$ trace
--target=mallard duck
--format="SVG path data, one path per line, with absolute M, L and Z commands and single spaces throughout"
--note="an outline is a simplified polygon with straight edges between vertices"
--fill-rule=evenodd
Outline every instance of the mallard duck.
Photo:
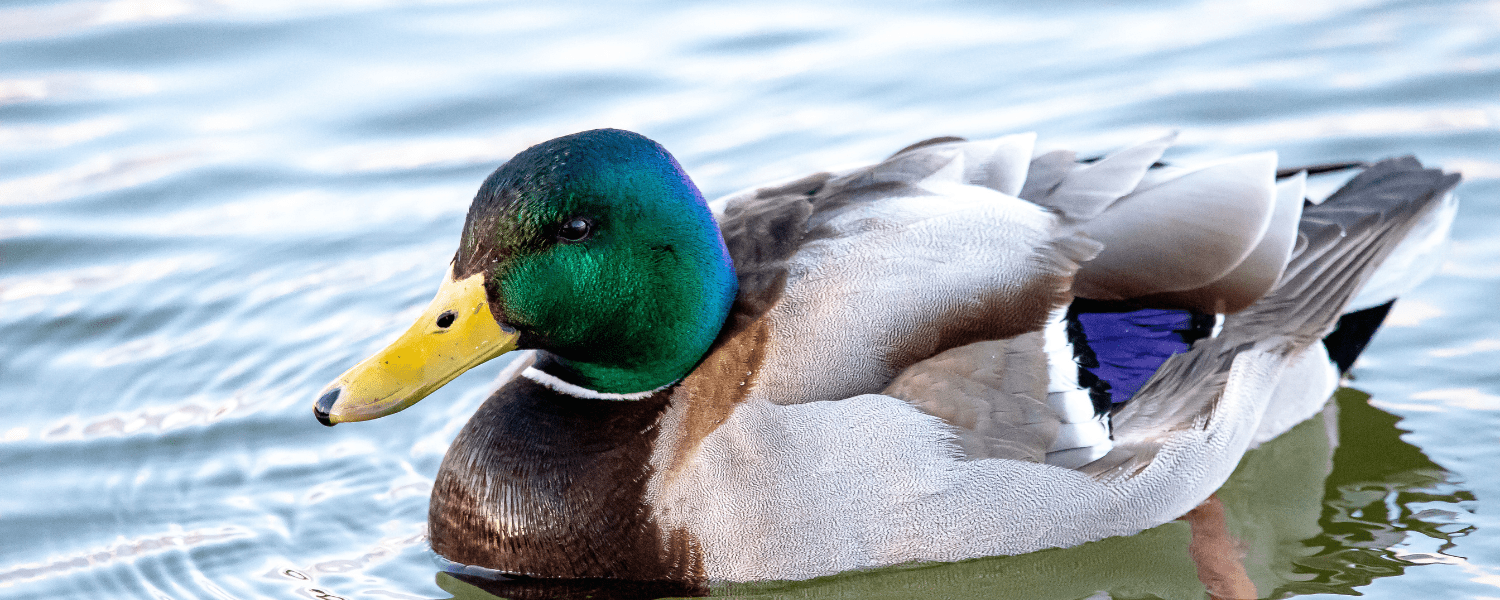
M 315 401 L 315 415 L 325 425 L 378 418 L 400 411 L 479 363 L 522 349 L 448 451 L 434 483 L 429 515 L 431 548 L 452 562 L 528 576 L 676 581 L 799 579 L 873 566 L 1021 553 L 1137 532 L 1181 517 L 1222 485 L 1246 450 L 1319 411 L 1368 332 L 1321 344 L 1391 252 L 1418 258 L 1439 245 L 1456 206 L 1447 193 L 1459 179 L 1406 158 L 1312 169 L 1364 168 L 1321 205 L 1304 201 L 1307 169 L 1282 170 L 1270 151 L 1187 169 L 1158 163 L 1173 135 L 1084 161 L 1067 151 L 1037 152 L 1032 133 L 984 141 L 938 138 L 909 146 L 876 165 L 758 187 L 709 204 L 667 150 L 638 133 L 597 129 L 555 139 L 521 152 L 485 179 L 471 205 L 450 270 L 431 305 L 395 343 L 338 377 Z M 1381 314 L 1389 297 L 1363 299 Z

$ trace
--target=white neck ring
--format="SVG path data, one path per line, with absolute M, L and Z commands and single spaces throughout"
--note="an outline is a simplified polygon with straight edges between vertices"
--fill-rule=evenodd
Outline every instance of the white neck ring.
M 604 400 L 628 401 L 644 399 L 676 383 L 675 381 L 654 389 L 641 392 L 627 393 L 606 393 L 593 390 L 564 381 L 555 376 L 532 367 L 527 366 L 520 375 L 560 393 L 578 398 Z

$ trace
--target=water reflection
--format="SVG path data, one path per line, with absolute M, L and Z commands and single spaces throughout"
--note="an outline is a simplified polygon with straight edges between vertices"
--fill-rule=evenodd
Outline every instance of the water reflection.
M 1447 553 L 1455 546 L 1453 540 L 1472 531 L 1473 527 L 1462 523 L 1463 503 L 1475 501 L 1475 495 L 1451 481 L 1447 472 L 1429 459 L 1420 449 L 1401 440 L 1397 417 L 1368 405 L 1368 396 L 1353 389 L 1340 390 L 1338 405 L 1343 414 L 1339 421 L 1339 444 L 1333 455 L 1334 471 L 1326 478 L 1318 533 L 1302 543 L 1316 552 L 1294 561 L 1294 570 L 1308 578 L 1285 584 L 1276 594 L 1336 593 L 1353 595 L 1355 587 L 1367 585 L 1378 578 L 1399 575 L 1406 569 L 1419 564 L 1462 562 L 1462 558 Z M 1408 548 L 1436 547 L 1432 552 L 1412 552 Z
M 1239 561 L 1261 596 L 1278 598 L 1315 593 L 1359 595 L 1357 588 L 1421 564 L 1464 562 L 1447 551 L 1473 527 L 1463 524 L 1463 513 L 1474 498 L 1418 448 L 1402 440 L 1397 417 L 1369 405 L 1366 393 L 1345 387 L 1322 414 L 1247 455 L 1240 468 L 1218 493 L 1229 533 L 1238 539 Z M 912 598 L 938 594 L 946 598 L 1116 599 L 1143 598 L 1202 600 L 1207 593 L 1188 549 L 1192 537 L 1188 523 L 1177 521 L 1126 538 L 1113 538 L 1073 548 L 944 564 L 915 564 L 820 578 L 808 581 L 718 585 L 712 595 L 737 598 Z M 461 574 L 438 573 L 436 582 L 455 599 L 606 598 L 629 599 L 693 595 L 691 590 L 599 581 L 489 580 Z
M 495 579 L 462 574 L 442 572 L 437 574 L 437 584 L 456 600 L 490 600 L 496 598 L 511 600 L 643 600 L 667 597 L 697 597 L 707 595 L 709 590 L 693 584 L 674 582 L 626 582 L 602 579 L 581 579 L 565 580 L 522 578 Z

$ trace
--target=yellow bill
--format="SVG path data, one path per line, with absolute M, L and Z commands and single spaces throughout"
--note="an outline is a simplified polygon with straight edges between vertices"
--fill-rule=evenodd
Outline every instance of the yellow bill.
M 323 390 L 314 406 L 315 416 L 325 425 L 374 419 L 403 410 L 471 368 L 516 348 L 519 334 L 515 329 L 496 321 L 488 305 L 483 274 L 476 274 L 462 280 L 454 280 L 451 270 L 431 304 L 410 328 L 389 347 L 366 359 L 342 375 Z

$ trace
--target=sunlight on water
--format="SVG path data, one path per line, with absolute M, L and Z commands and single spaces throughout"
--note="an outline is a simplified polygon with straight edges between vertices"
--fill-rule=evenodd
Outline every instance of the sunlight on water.
M 684 590 L 626 589 L 607 583 L 498 582 L 443 570 L 424 537 L 428 496 L 442 455 L 506 361 L 485 365 L 395 418 L 328 430 L 308 410 L 318 388 L 408 326 L 437 289 L 478 182 L 518 150 L 559 135 L 601 126 L 636 129 L 669 147 L 709 197 L 823 168 L 864 163 L 931 135 L 989 136 L 1035 129 L 1042 144 L 1094 152 L 1178 129 L 1181 142 L 1166 159 L 1188 161 L 1275 148 L 1286 165 L 1410 154 L 1465 174 L 1452 250 L 1436 277 L 1399 304 L 1355 371 L 1354 390 L 1342 390 L 1328 411 L 1250 454 L 1218 496 L 1261 596 L 1500 597 L 1500 524 L 1491 505 L 1500 494 L 1500 388 L 1494 376 L 1500 328 L 1491 311 L 1500 274 L 1500 98 L 1500 6 L 1483 2 L 1149 2 L 1132 5 L 946 3 L 543 5 L 480 1 L 16 0 L 0 3 L 0 475 L 0 598 L 480 598 L 549 593 L 643 598 Z M 714 593 L 745 598 L 1204 598 L 1187 549 L 1189 525 L 1176 521 L 1132 536 L 1019 556 L 894 567 L 797 582 L 715 585 Z

